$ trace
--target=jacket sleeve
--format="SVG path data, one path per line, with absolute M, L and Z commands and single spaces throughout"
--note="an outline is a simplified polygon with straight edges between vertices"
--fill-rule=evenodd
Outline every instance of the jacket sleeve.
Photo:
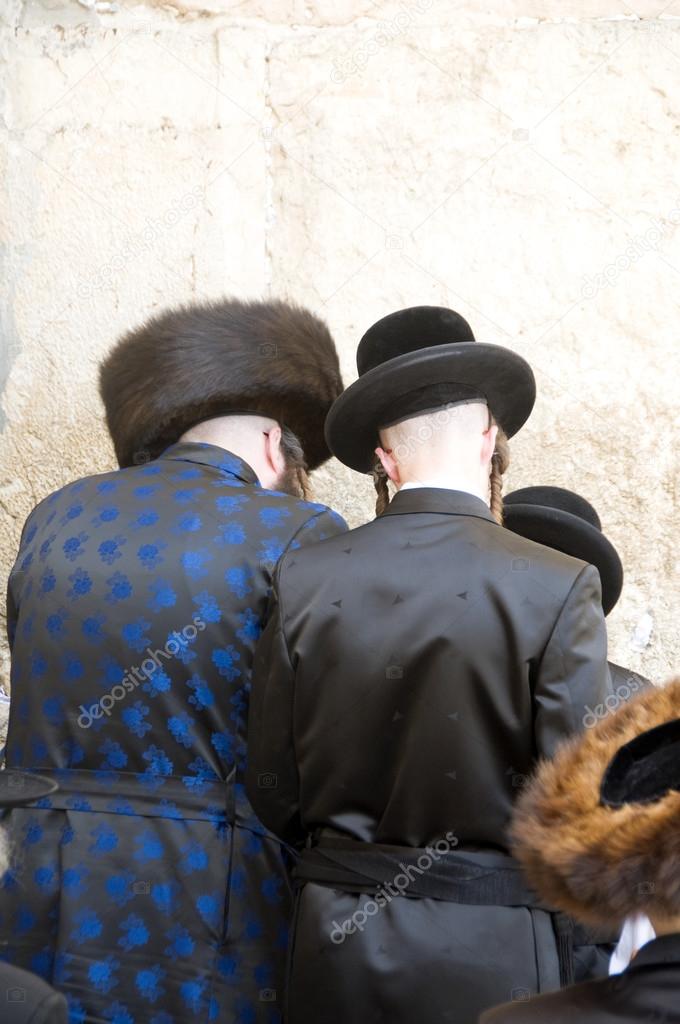
M 11 575 L 7 583 L 6 596 L 6 631 L 9 648 L 12 650 L 16 628 L 16 621 L 18 612 L 14 596 Z
M 605 620 L 601 602 L 601 586 L 599 574 L 593 565 L 587 565 L 579 573 L 566 599 L 540 661 L 534 693 L 535 709 L 535 734 L 537 755 L 551 758 L 558 743 L 573 733 L 580 732 L 588 723 L 593 707 L 603 702 L 611 687 L 607 659 L 607 640 Z
M 293 845 L 304 841 L 305 835 L 299 815 L 299 781 L 294 746 L 293 721 L 294 673 L 282 627 L 279 593 L 279 573 L 277 573 L 270 598 L 267 623 L 255 651 L 248 720 L 248 753 L 246 775 L 246 790 L 253 809 L 264 825 L 279 837 Z
M 10 652 L 12 649 L 15 635 L 19 606 L 18 590 L 24 574 L 22 568 L 23 556 L 25 556 L 24 546 L 29 530 L 29 526 L 36 511 L 42 505 L 42 501 L 29 515 L 23 525 L 16 560 L 7 581 L 6 594 L 6 631 Z

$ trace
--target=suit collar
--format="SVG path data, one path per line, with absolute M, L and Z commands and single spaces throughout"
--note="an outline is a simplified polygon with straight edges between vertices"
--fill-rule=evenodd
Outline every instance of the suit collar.
M 486 503 L 480 498 L 466 492 L 442 488 L 420 487 L 397 492 L 382 516 L 415 513 L 429 513 L 455 515 L 466 515 L 485 519 L 497 525 Z
M 234 454 L 218 446 L 209 444 L 192 442 L 182 442 L 171 446 L 160 455 L 159 460 L 172 460 L 189 462 L 213 467 L 248 484 L 259 484 L 258 477 L 250 465 Z
M 657 937 L 644 945 L 630 963 L 628 970 L 632 970 L 641 967 L 659 966 L 669 964 L 676 964 L 680 966 L 680 932 Z

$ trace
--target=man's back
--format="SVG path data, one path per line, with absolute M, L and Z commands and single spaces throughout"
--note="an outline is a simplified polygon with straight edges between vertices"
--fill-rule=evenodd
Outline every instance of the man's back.
M 283 941 L 290 909 L 285 854 L 254 816 L 243 792 L 248 696 L 253 651 L 265 612 L 272 573 L 281 553 L 342 529 L 341 521 L 322 507 L 262 488 L 249 465 L 217 446 L 181 443 L 148 464 L 75 482 L 44 501 L 29 518 L 10 583 L 9 619 L 12 630 L 12 702 L 7 747 L 8 766 L 34 768 L 58 780 L 59 791 L 39 805 L 10 811 L 6 823 L 16 851 L 16 866 L 6 881 L 0 911 L 0 936 L 10 961 L 37 971 L 69 994 L 74 1019 L 102 1019 L 113 1013 L 136 1024 L 165 1020 L 170 1009 L 202 1022 L 239 1011 L 259 1022 L 271 1018 L 282 985 Z
M 427 488 L 400 492 L 383 516 L 359 529 L 283 560 L 278 588 L 283 633 L 294 669 L 295 708 L 293 730 L 305 831 L 328 827 L 366 841 L 424 847 L 452 828 L 461 844 L 502 848 L 513 801 L 538 755 L 549 755 L 558 739 L 583 727 L 584 707 L 599 690 L 593 663 L 604 680 L 605 631 L 595 600 L 600 582 L 593 567 L 506 532 L 494 522 L 482 500 L 464 493 Z
M 308 840 L 297 871 L 301 879 L 288 987 L 289 1021 L 325 1024 L 456 1020 L 471 1024 L 482 1010 L 511 998 L 515 990 L 532 993 L 558 988 L 563 969 L 551 915 L 536 906 L 507 850 L 506 831 L 513 802 L 539 754 L 549 754 L 560 738 L 582 727 L 586 704 L 604 699 L 607 682 L 606 636 L 596 569 L 503 531 L 479 497 L 439 488 L 401 490 L 376 522 L 283 559 L 274 586 L 269 620 L 256 654 L 249 728 L 248 793 L 262 819 L 274 832 L 300 844 Z

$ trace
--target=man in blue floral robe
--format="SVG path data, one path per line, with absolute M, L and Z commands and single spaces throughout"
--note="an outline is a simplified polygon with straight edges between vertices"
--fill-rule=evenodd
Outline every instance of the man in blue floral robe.
M 185 1021 L 230 1024 L 272 1024 L 280 1020 L 290 900 L 287 850 L 256 820 L 244 792 L 248 698 L 253 651 L 264 619 L 273 571 L 282 554 L 347 529 L 337 514 L 300 496 L 305 483 L 303 457 L 312 468 L 328 457 L 322 432 L 324 413 L 341 388 L 335 348 L 326 327 L 308 312 L 285 304 L 231 302 L 168 313 L 124 337 L 102 368 L 101 389 L 121 470 L 73 482 L 41 502 L 27 520 L 9 586 L 8 617 L 12 657 L 12 699 L 6 757 L 8 766 L 38 771 L 59 783 L 58 793 L 4 814 L 15 857 L 0 898 L 0 956 L 39 974 L 67 994 L 71 1024 L 180 1024 Z M 265 772 L 263 787 L 276 784 Z

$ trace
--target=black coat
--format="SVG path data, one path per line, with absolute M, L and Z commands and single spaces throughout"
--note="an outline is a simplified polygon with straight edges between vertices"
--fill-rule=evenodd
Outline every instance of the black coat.
M 260 816 L 275 833 L 298 845 L 311 836 L 352 838 L 363 843 L 422 848 L 453 833 L 459 850 L 503 853 L 514 799 L 540 755 L 550 756 L 559 740 L 582 727 L 585 705 L 603 700 L 609 683 L 599 575 L 591 566 L 501 529 L 482 500 L 462 492 L 425 488 L 399 492 L 384 515 L 365 526 L 284 559 L 274 585 L 269 621 L 256 653 L 249 731 L 248 793 Z M 479 906 L 398 896 L 343 939 L 343 922 L 356 920 L 366 899 L 355 891 L 312 883 L 305 885 L 297 905 L 289 986 L 289 1024 L 452 1021 L 472 1024 L 481 1010 L 511 997 L 512 990 L 544 991 L 560 985 L 551 915 L 521 906 Z
M 609 665 L 612 687 L 612 691 L 620 697 L 623 703 L 636 693 L 640 692 L 651 685 L 650 680 L 634 671 L 618 665 L 610 661 Z
M 67 1024 L 68 1018 L 67 1004 L 65 997 L 50 987 L 45 981 L 33 974 L 3 962 L 0 966 L 0 1021 L 4 1024 Z
M 572 1024 L 576 1021 L 580 1024 L 641 1024 L 645 1022 L 657 1022 L 665 1024 L 680 1024 L 680 933 L 657 938 L 643 946 L 630 965 L 622 974 L 582 984 L 523 1003 L 519 1002 L 498 1007 L 482 1016 L 479 1024 Z

